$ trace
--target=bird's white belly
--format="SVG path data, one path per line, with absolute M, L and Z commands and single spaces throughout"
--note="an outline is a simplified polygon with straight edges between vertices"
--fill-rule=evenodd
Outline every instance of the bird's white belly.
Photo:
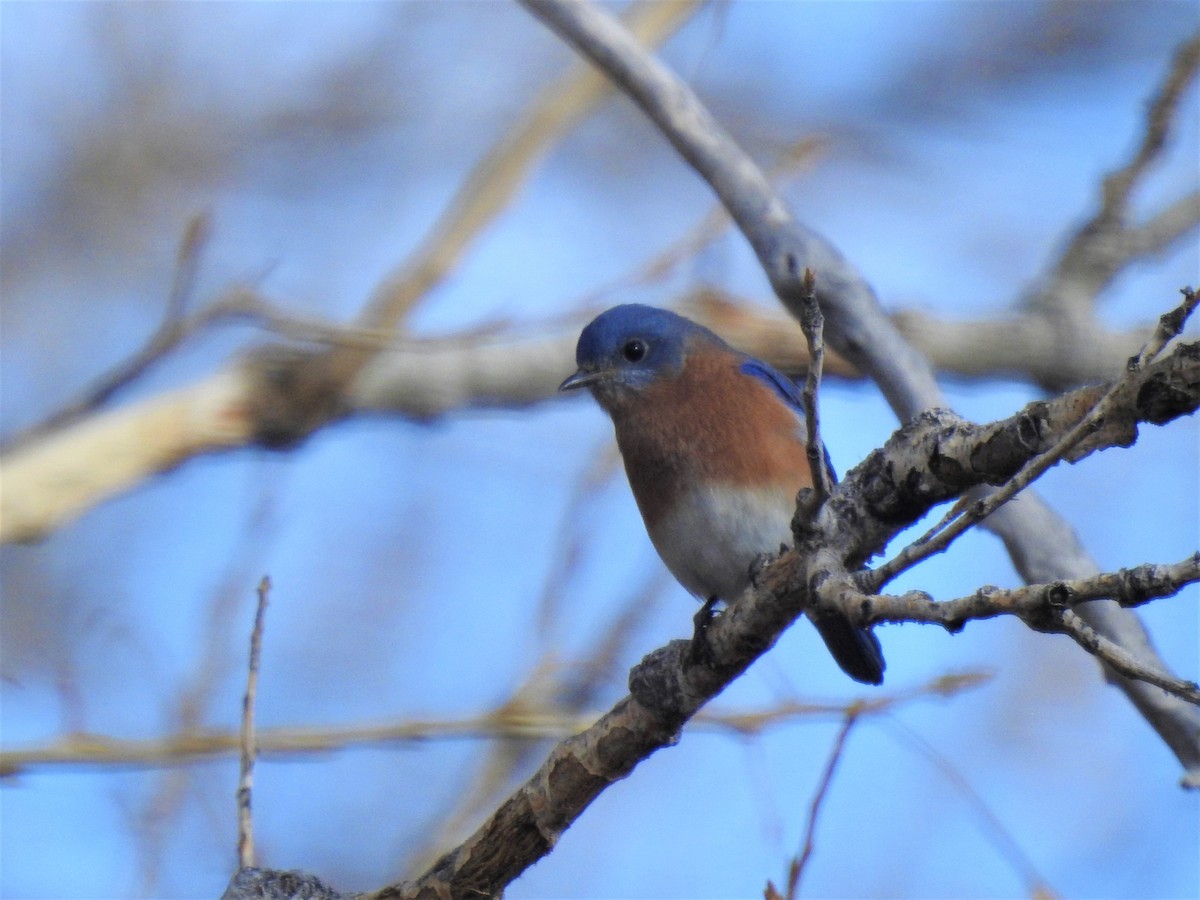
M 672 510 L 650 529 L 650 536 L 661 558 L 678 581 L 691 592 L 702 598 L 716 596 L 731 602 L 749 585 L 749 567 L 759 554 L 779 552 L 780 544 L 792 544 L 790 524 L 794 508 L 794 499 L 786 489 L 756 489 L 717 487 L 691 491 L 680 498 Z

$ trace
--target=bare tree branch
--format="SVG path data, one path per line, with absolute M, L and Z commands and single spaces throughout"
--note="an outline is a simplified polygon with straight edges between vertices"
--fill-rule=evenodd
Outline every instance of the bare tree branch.
M 178 249 L 175 275 L 161 322 L 142 350 L 102 377 L 78 399 L 70 403 L 42 422 L 5 441 L 7 450 L 37 436 L 63 427 L 104 404 L 116 393 L 139 377 L 205 321 L 197 319 L 188 322 L 185 317 L 187 303 L 193 291 L 200 257 L 211 235 L 211 217 L 205 212 L 192 218 L 184 232 Z
M 573 304 L 574 309 L 592 310 L 607 297 L 618 291 L 664 279 L 686 262 L 691 260 L 726 231 L 731 223 L 727 209 L 718 202 L 684 236 L 631 271 L 586 293 L 582 301 Z M 771 168 L 768 174 L 773 182 L 786 181 L 799 170 L 811 168 L 814 160 L 823 148 L 823 141 L 819 138 L 803 138 L 788 148 Z
M 507 703 L 484 715 L 454 720 L 407 720 L 384 724 L 321 728 L 258 728 L 256 742 L 259 757 L 321 755 L 359 746 L 415 742 L 477 740 L 515 740 L 531 742 L 559 740 L 586 730 L 601 714 L 594 709 L 575 713 L 547 712 Z M 198 760 L 239 755 L 241 748 L 241 733 L 227 730 L 193 730 L 161 738 L 123 739 L 103 735 L 72 733 L 48 745 L 0 751 L 0 777 L 8 777 L 46 767 L 164 767 L 190 764 Z M 906 704 L 928 698 L 947 698 L 982 685 L 990 679 L 990 674 L 970 671 L 944 675 L 918 686 L 879 693 L 850 704 L 807 701 L 782 702 L 766 708 L 737 711 L 703 710 L 689 724 L 698 731 L 752 736 L 806 718 L 841 719 L 854 707 L 864 714 L 888 712 Z
M 570 367 L 578 326 L 556 325 L 550 335 L 491 333 L 427 340 L 406 340 L 389 333 L 296 316 L 248 287 L 236 287 L 184 320 L 170 345 L 146 348 L 118 369 L 144 368 L 205 327 L 223 321 L 247 321 L 292 340 L 320 346 L 344 346 L 373 351 L 372 360 L 349 387 L 340 388 L 328 377 L 324 352 L 265 347 L 191 387 L 111 410 L 98 410 L 92 393 L 36 427 L 9 439 L 0 460 L 7 488 L 0 496 L 0 542 L 35 540 L 109 497 L 195 456 L 257 443 L 289 444 L 345 415 L 383 413 L 423 420 L 460 410 L 524 407 L 553 397 L 562 372 Z M 1065 354 L 1058 338 L 1029 319 L 947 323 L 912 311 L 894 316 L 898 329 L 945 371 L 977 378 L 1014 373 L 1041 383 L 1071 384 L 1108 379 L 1149 335 L 1151 329 L 1123 334 L 1089 330 L 1078 335 L 1077 349 Z M 738 305 L 716 290 L 708 289 L 684 298 L 681 310 L 720 333 L 736 346 L 795 376 L 806 371 L 809 358 L 802 330 L 793 319 Z M 863 377 L 842 355 L 826 350 L 824 372 L 842 377 Z M 211 405 L 222 411 L 213 415 L 227 425 L 242 420 L 235 432 L 216 428 L 212 417 L 195 415 L 194 407 Z M 165 417 L 173 419 L 181 431 L 169 436 L 156 424 Z M 129 463 L 120 478 L 112 470 L 113 455 Z M 158 438 L 170 438 L 170 446 L 159 447 Z
M 1163 252 L 1197 228 L 1200 223 L 1200 191 L 1192 191 L 1162 209 L 1139 226 L 1129 227 L 1128 234 L 1131 257 L 1138 258 Z
M 693 720 L 696 724 L 706 721 L 717 723 L 717 728 L 732 728 L 743 734 L 757 734 L 766 727 L 795 715 L 817 715 L 842 719 L 852 716 L 857 719 L 890 713 L 905 704 L 925 699 L 951 697 L 986 683 L 990 676 L 970 672 L 943 676 L 914 688 L 852 702 L 848 705 L 793 703 L 756 713 L 730 714 L 702 713 Z M 368 896 L 360 894 L 341 894 L 314 876 L 303 873 L 242 868 L 234 877 L 221 900 L 289 900 L 297 896 L 343 900 Z M 502 886 L 491 888 L 465 885 L 462 880 L 452 886 L 426 881 L 423 885 L 395 885 L 369 895 L 376 898 L 404 896 L 437 897 L 475 896 L 470 891 L 483 891 L 482 896 L 498 896 Z M 481 877 L 490 878 L 489 872 L 507 863 L 495 853 L 485 847 L 474 863 Z M 536 777 L 525 785 L 551 786 L 546 777 Z M 569 787 L 560 779 L 555 779 L 554 789 Z M 515 848 L 505 846 L 498 849 L 503 854 Z M 598 725 L 593 725 L 587 732 L 594 732 Z
M 1186 586 L 1200 581 L 1200 552 L 1172 565 L 1147 564 L 1087 578 L 1032 585 L 1006 591 L 986 585 L 967 597 L 938 602 L 922 591 L 913 591 L 901 596 L 856 595 L 853 591 L 841 594 L 838 602 L 858 608 L 867 623 L 924 621 L 938 624 L 955 633 L 968 621 L 1006 614 L 1018 615 L 1029 627 L 1042 632 L 1067 634 L 1088 651 L 1125 676 L 1153 685 L 1194 704 L 1200 704 L 1200 692 L 1196 684 L 1173 676 L 1109 640 L 1086 623 L 1072 610 L 1077 604 L 1104 599 L 1114 600 L 1126 607 L 1137 606 L 1154 599 L 1173 596 Z M 860 582 L 875 580 L 861 574 L 854 579 Z
M 1165 147 L 1177 119 L 1179 108 L 1200 67 L 1200 33 L 1192 35 L 1178 48 L 1159 89 L 1149 103 L 1143 134 L 1131 159 L 1104 178 L 1098 210 L 1075 233 L 1051 271 L 1027 296 L 1023 305 L 1043 317 L 1045 326 L 1063 330 L 1090 314 L 1093 300 L 1127 264 L 1145 253 L 1162 247 L 1195 229 L 1200 220 L 1200 198 L 1194 192 L 1162 210 L 1141 227 L 1130 223 L 1131 197 Z
M 254 763 L 258 753 L 257 737 L 255 729 L 255 710 L 264 618 L 270 589 L 270 579 L 264 575 L 257 589 L 257 603 L 251 637 L 246 689 L 243 701 L 242 723 L 239 741 L 240 757 L 240 770 L 237 794 L 238 828 L 237 852 L 240 868 L 254 866 L 255 856 L 252 814 L 251 807 Z
M 1055 610 L 1046 614 L 1041 625 L 1037 630 L 1068 635 L 1080 646 L 1103 661 L 1109 668 L 1127 678 L 1159 688 L 1189 703 L 1200 706 L 1200 688 L 1195 682 L 1181 679 L 1164 671 L 1159 667 L 1141 660 L 1134 654 L 1099 632 L 1073 610 Z
M 294 321 L 252 297 L 185 315 L 201 238 L 186 238 L 164 322 L 147 347 L 47 430 L 80 425 L 7 457 L 0 540 L 32 539 L 101 498 L 198 454 L 256 442 L 282 447 L 347 414 L 388 408 L 419 418 L 470 406 L 517 405 L 543 399 L 566 366 L 559 361 L 574 335 L 524 342 L 492 335 L 458 342 L 389 342 L 389 330 L 449 272 L 474 235 L 510 201 L 539 141 L 550 141 L 582 113 L 588 76 L 580 76 L 550 100 L 483 163 L 418 255 L 379 288 L 361 320 L 379 327 L 351 329 Z M 505 883 L 511 872 L 544 852 L 593 796 L 655 749 L 675 741 L 684 722 L 706 720 L 697 709 L 763 651 L 806 605 L 828 602 L 850 605 L 860 621 L 879 621 L 877 603 L 930 604 L 929 597 L 852 596 L 849 570 L 901 519 L 970 484 L 1021 483 L 1013 473 L 1043 447 L 1037 464 L 1133 440 L 1138 422 L 1167 422 L 1197 408 L 1196 344 L 1187 346 L 1159 365 L 1133 371 L 1120 391 L 1086 392 L 1048 402 L 988 431 L 939 413 L 913 424 L 880 460 L 908 465 L 909 484 L 893 484 L 871 460 L 837 498 L 847 505 L 830 513 L 807 534 L 807 562 L 788 556 L 760 575 L 759 588 L 720 621 L 722 652 L 709 672 L 690 665 L 678 646 L 662 648 L 632 675 L 630 696 L 576 744 L 561 744 L 541 771 L 471 841 L 451 853 L 413 890 L 466 889 Z M 781 299 L 794 311 L 817 305 L 798 270 L 818 263 L 829 280 L 833 340 L 858 367 L 877 378 L 903 418 L 936 401 L 938 391 L 926 364 L 907 349 L 903 324 L 880 315 L 872 290 L 830 244 L 795 222 L 754 167 L 691 95 L 663 67 L 663 96 L 640 100 L 684 155 L 708 178 L 754 245 Z M 1108 629 L 1085 620 L 1106 596 L 1131 607 L 1195 581 L 1200 554 L 1171 567 L 1148 567 L 1032 585 L 1009 593 L 1006 610 L 1040 630 L 1066 633 L 1128 679 L 1140 679 L 1197 701 L 1196 686 L 1159 671 L 1148 642 L 1130 644 L 1130 618 Z M 266 348 L 211 380 L 165 399 L 78 423 L 199 327 L 232 314 L 257 317 L 298 340 L 327 343 L 336 353 Z M 1076 543 L 1046 541 L 1038 523 L 1059 539 L 1063 524 L 1036 501 L 1026 498 L 996 511 L 997 500 L 977 513 L 1002 534 L 1027 581 L 1040 571 L 1077 573 L 1091 564 Z M 1193 38 L 1181 52 L 1150 115 L 1145 138 L 1132 163 L 1107 179 L 1102 215 L 1128 203 L 1129 195 L 1160 151 L 1182 94 L 1195 76 L 1200 38 Z M 1200 220 L 1200 194 L 1189 195 L 1088 250 L 1112 268 L 1178 240 Z M 614 73 L 628 68 L 625 86 L 637 96 L 644 50 L 622 46 L 623 35 L 582 5 L 577 20 L 557 27 Z M 155 751 L 182 761 L 208 752 L 229 737 L 186 733 L 151 749 L 82 738 L 55 762 L 80 762 L 95 749 L 97 761 L 109 765 L 123 751 L 152 765 Z M 1198 722 L 1122 679 L 1119 683 L 1198 778 Z M 526 711 L 513 704 L 479 720 L 482 733 L 537 734 Z M 720 726 L 751 731 L 786 715 L 782 708 L 723 721 Z M 846 510 L 866 504 L 869 530 L 846 546 L 834 542 L 850 532 Z M 818 437 L 815 396 L 822 369 L 818 339 L 805 359 L 813 359 L 811 436 Z M 452 360 L 460 368 L 441 384 L 427 363 Z M 39 762 L 0 754 L 0 775 Z M 1038 543 L 1062 547 L 1066 562 L 1038 556 Z M 981 610 L 996 595 L 947 601 Z M 94 480 L 77 476 L 109 454 Z M 567 734 L 564 717 L 539 737 Z M 535 6 L 571 18 L 566 3 Z M 651 7 L 646 17 L 662 22 L 674 15 Z M 843 708 L 847 732 L 861 707 Z M 327 734 L 313 738 L 312 748 L 331 748 Z M 338 360 L 355 360 L 350 382 Z M 409 885 L 379 895 L 408 896 Z M 841 744 L 826 771 L 826 788 Z
M 1200 33 L 1196 33 L 1183 42 L 1177 50 L 1168 70 L 1164 83 L 1148 105 L 1145 130 L 1136 152 L 1129 163 L 1108 175 L 1104 182 L 1102 208 L 1095 221 L 1123 218 L 1136 185 L 1160 154 L 1177 119 L 1177 110 L 1200 70 Z
M 1185 586 L 1200 580 L 1200 553 L 1174 564 L 1145 564 L 1087 578 L 1024 586 L 1012 589 L 983 586 L 970 595 L 940 602 L 920 590 L 902 595 L 865 595 L 866 623 L 895 622 L 925 622 L 942 626 L 951 632 L 957 632 L 969 621 L 1009 614 L 1036 621 L 1047 609 L 1067 609 L 1079 604 L 1101 599 L 1112 599 L 1124 606 L 1137 606 L 1154 599 L 1173 596 Z
M 857 711 L 851 711 L 847 715 L 834 741 L 824 770 L 819 781 L 810 806 L 803 845 L 800 852 L 789 867 L 786 896 L 787 900 L 795 900 L 799 895 L 799 885 L 806 866 L 815 848 L 816 827 L 821 808 L 830 788 L 834 774 L 843 754 L 845 746 L 851 730 L 858 720 Z
M 764 175 L 679 77 L 645 50 L 617 21 L 592 4 L 539 0 L 521 0 L 529 10 L 614 80 L 657 126 L 689 164 L 708 182 L 752 247 L 778 296 L 798 320 L 804 267 L 812 269 L 816 277 L 817 297 L 829 325 L 827 339 L 845 356 L 872 376 L 903 418 L 940 403 L 941 396 L 928 363 L 910 348 L 879 309 L 873 289 L 831 243 L 793 218 Z
M 1067 338 L 1056 328 L 1048 327 L 1044 317 L 1037 315 L 1008 315 L 995 318 L 955 320 L 936 317 L 920 310 L 899 310 L 892 316 L 898 329 L 944 373 L 969 378 L 979 377 L 983 372 L 1029 381 L 1046 389 L 1056 391 L 1111 378 L 1119 372 L 1131 354 L 1149 338 L 1154 329 L 1149 325 L 1123 332 L 1109 330 L 1093 320 L 1075 322 Z

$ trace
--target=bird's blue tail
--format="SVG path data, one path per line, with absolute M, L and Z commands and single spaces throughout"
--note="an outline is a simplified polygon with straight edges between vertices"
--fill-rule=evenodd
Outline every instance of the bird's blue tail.
M 854 680 L 862 683 L 876 685 L 881 684 L 886 666 L 880 643 L 871 630 L 856 627 L 844 616 L 838 613 L 810 613 L 810 617 L 830 652 L 841 669 Z

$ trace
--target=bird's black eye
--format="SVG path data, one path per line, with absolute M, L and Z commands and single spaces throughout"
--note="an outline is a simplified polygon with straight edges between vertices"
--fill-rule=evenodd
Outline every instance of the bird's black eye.
M 635 363 L 640 362 L 645 356 L 648 349 L 647 345 L 643 340 L 635 338 L 630 340 L 623 345 L 622 352 L 624 357 L 627 361 Z

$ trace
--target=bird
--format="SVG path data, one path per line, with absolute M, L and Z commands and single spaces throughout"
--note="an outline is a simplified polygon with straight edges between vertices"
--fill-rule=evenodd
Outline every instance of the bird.
M 718 602 L 733 603 L 751 583 L 751 568 L 761 555 L 775 553 L 792 541 L 791 523 L 799 490 L 813 485 L 800 392 L 795 383 L 763 361 L 736 350 L 708 328 L 669 310 L 640 304 L 624 304 L 603 311 L 581 330 L 576 349 L 577 370 L 560 384 L 559 391 L 586 389 L 611 419 L 631 490 L 654 548 L 675 579 L 710 609 Z M 838 612 L 816 616 L 813 622 L 841 670 L 860 683 L 882 684 L 885 663 L 877 637 Z

